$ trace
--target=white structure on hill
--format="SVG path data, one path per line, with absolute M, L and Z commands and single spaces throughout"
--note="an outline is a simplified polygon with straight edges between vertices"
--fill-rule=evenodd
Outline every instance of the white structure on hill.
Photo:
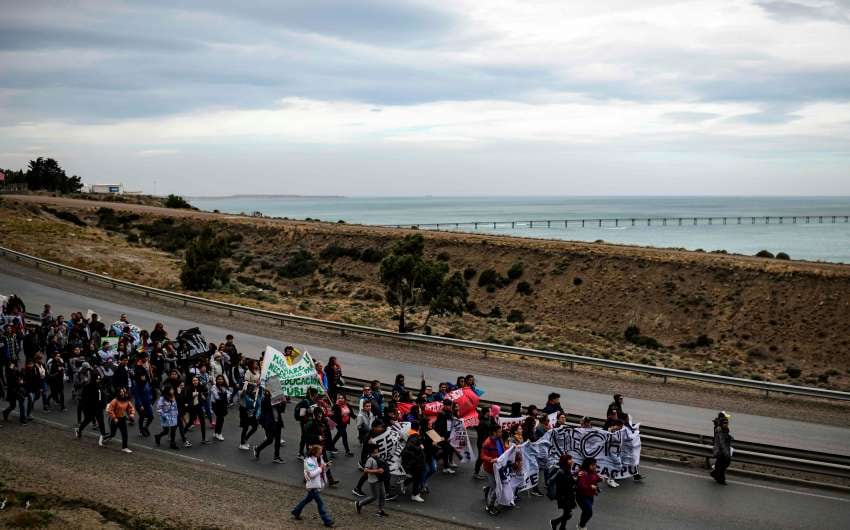
M 124 189 L 123 184 L 94 184 L 90 186 L 90 192 L 98 194 L 106 194 L 119 195 L 124 193 Z

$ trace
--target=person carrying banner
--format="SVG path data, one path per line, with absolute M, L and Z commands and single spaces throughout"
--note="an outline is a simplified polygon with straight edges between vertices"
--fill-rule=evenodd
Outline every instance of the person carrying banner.
M 715 464 L 710 474 L 714 478 L 716 482 L 722 485 L 726 485 L 726 470 L 730 464 L 733 451 L 732 446 L 733 439 L 730 433 L 729 426 L 729 422 L 730 416 L 725 411 L 721 411 L 713 421 L 714 428 L 713 456 L 715 459 Z
M 458 408 L 450 399 L 443 400 L 443 409 L 438 415 L 432 428 L 444 439 L 438 444 L 443 462 L 443 468 L 442 473 L 454 475 L 456 466 L 452 461 L 455 451 L 450 445 L 449 440 Z
M 561 516 L 551 520 L 550 523 L 552 530 L 565 530 L 567 521 L 572 517 L 572 511 L 576 506 L 576 498 L 575 493 L 576 483 L 572 473 L 573 459 L 571 455 L 567 454 L 562 454 L 559 460 L 558 467 L 554 475 L 550 479 L 554 488 L 554 498 L 557 502 L 557 507 L 562 510 Z
M 291 512 L 293 519 L 298 520 L 302 519 L 301 514 L 306 505 L 312 501 L 316 502 L 319 514 L 323 522 L 325 527 L 334 527 L 332 516 L 326 511 L 325 505 L 321 497 L 320 492 L 327 484 L 326 475 L 330 469 L 331 464 L 323 460 L 321 455 L 323 451 L 321 446 L 313 445 L 308 448 L 307 456 L 304 460 L 303 472 L 307 493 L 305 497 L 295 506 Z
M 365 461 L 363 473 L 369 485 L 371 494 L 366 498 L 361 500 L 355 500 L 355 509 L 359 515 L 362 511 L 362 507 L 377 500 L 378 502 L 378 512 L 375 514 L 379 517 L 387 517 L 388 515 L 384 510 L 386 500 L 385 483 L 383 476 L 388 468 L 388 466 L 380 460 L 378 455 L 379 449 L 377 445 L 369 442 L 366 446 L 369 456 Z
M 490 434 L 483 444 L 480 453 L 487 481 L 487 485 L 484 487 L 485 511 L 491 515 L 498 515 L 499 511 L 496 508 L 497 488 L 494 466 L 495 461 L 504 453 L 505 447 L 502 437 L 502 427 L 498 424 L 492 424 L 490 430 Z
M 594 498 L 599 492 L 599 487 L 596 485 L 603 480 L 597 473 L 597 466 L 596 459 L 592 457 L 586 457 L 581 464 L 581 470 L 578 475 L 576 490 L 576 501 L 581 510 L 581 514 L 579 523 L 578 530 L 586 530 L 587 524 L 592 517 L 593 511 Z

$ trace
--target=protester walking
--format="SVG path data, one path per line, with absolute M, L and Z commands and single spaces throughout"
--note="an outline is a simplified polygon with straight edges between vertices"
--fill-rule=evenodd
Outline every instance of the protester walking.
M 581 510 L 581 514 L 579 523 L 578 530 L 586 530 L 587 524 L 593 515 L 593 510 L 594 498 L 600 492 L 597 484 L 603 480 L 597 473 L 597 466 L 596 459 L 592 457 L 586 457 L 581 464 L 581 470 L 578 475 L 576 490 L 576 500 L 577 504 Z
M 159 414 L 162 431 L 154 436 L 156 445 L 159 446 L 163 437 L 168 435 L 170 443 L 169 447 L 174 450 L 178 450 L 179 448 L 176 443 L 176 435 L 178 428 L 179 416 L 177 403 L 173 389 L 169 387 L 158 400 L 156 404 L 156 409 Z M 181 438 L 186 438 L 181 430 Z
M 135 420 L 135 409 L 129 398 L 129 391 L 125 388 L 120 388 L 117 392 L 116 396 L 107 406 L 107 412 L 110 418 L 110 434 L 102 439 L 101 445 L 115 436 L 117 431 L 120 431 L 122 439 L 122 451 L 126 453 L 132 453 L 127 444 L 128 434 L 128 430 L 127 425 Z
M 100 386 L 100 376 L 93 373 L 82 390 L 80 398 L 80 407 L 83 416 L 82 420 L 75 429 L 75 435 L 79 439 L 87 426 L 91 423 L 95 423 L 99 432 L 99 437 L 98 444 L 102 445 L 106 434 L 103 415 L 103 395 Z
M 493 424 L 490 429 L 490 435 L 482 445 L 481 454 L 483 468 L 486 474 L 487 484 L 484 488 L 485 510 L 489 515 L 498 515 L 498 511 L 496 507 L 497 494 L 494 464 L 499 457 L 504 453 L 505 447 L 502 437 L 502 427 L 498 424 Z
M 731 416 L 722 410 L 713 421 L 714 427 L 713 456 L 715 459 L 715 464 L 710 474 L 714 478 L 716 482 L 722 485 L 726 485 L 726 469 L 730 466 L 733 450 L 732 445 L 733 439 L 730 433 L 729 426 L 729 420 Z
M 557 506 L 563 513 L 557 518 L 550 520 L 551 530 L 565 530 L 567 521 L 572 517 L 572 511 L 576 506 L 576 499 L 575 492 L 576 484 L 572 472 L 573 460 L 571 455 L 565 453 L 560 457 L 557 470 L 550 478 L 550 483 L 547 489 L 547 493 L 554 488 L 554 498 L 557 502 Z M 552 499 L 552 494 L 548 496 Z
M 226 378 L 222 375 L 217 375 L 215 382 L 210 391 L 211 408 L 215 416 L 215 422 L 213 438 L 219 441 L 225 441 L 222 433 L 224 425 L 224 421 L 228 411 L 229 399 L 229 394 L 230 390 Z
M 253 449 L 253 453 L 256 460 L 259 460 L 261 451 L 273 443 L 274 445 L 274 454 L 273 463 L 278 464 L 284 464 L 285 462 L 280 455 L 280 448 L 282 444 L 282 434 L 284 425 L 283 414 L 285 411 L 285 402 L 272 404 L 271 394 L 269 390 L 265 390 L 260 406 L 259 423 L 263 428 L 265 433 L 265 437 L 264 441 Z
M 354 455 L 351 451 L 349 445 L 347 429 L 351 419 L 351 411 L 346 401 L 344 394 L 339 393 L 335 402 L 332 408 L 332 418 L 336 426 L 336 434 L 331 441 L 331 450 L 336 451 L 336 442 L 341 439 L 345 450 L 345 457 L 353 457 Z
M 326 527 L 334 527 L 332 516 L 327 511 L 323 500 L 320 494 L 321 490 L 325 488 L 327 484 L 326 474 L 330 467 L 330 463 L 324 461 L 321 456 L 323 450 L 321 446 L 315 445 L 311 445 L 308 449 L 303 466 L 303 473 L 307 495 L 292 509 L 291 514 L 295 520 L 302 520 L 301 514 L 306 505 L 313 501 L 316 502 L 319 515 Z
M 257 415 L 258 416 L 260 405 L 258 394 L 258 387 L 252 383 L 248 383 L 242 394 L 240 406 L 240 416 L 242 431 L 241 429 L 239 450 L 251 450 L 248 444 L 248 440 L 257 430 L 259 426 Z
M 388 468 L 388 466 L 378 458 L 378 445 L 371 443 L 366 445 L 370 456 L 366 460 L 363 471 L 370 489 L 370 494 L 367 498 L 355 501 L 355 509 L 359 515 L 362 511 L 363 506 L 367 505 L 377 500 L 378 504 L 378 510 L 375 514 L 380 517 L 387 517 L 388 515 L 384 510 L 386 499 L 383 476 Z
M 188 416 L 188 420 L 186 423 L 186 430 L 189 430 L 196 420 L 198 421 L 201 429 L 202 439 L 201 443 L 206 445 L 210 443 L 206 438 L 206 420 L 204 412 L 204 403 L 208 398 L 207 390 L 205 386 L 201 385 L 198 376 L 194 376 L 188 386 L 184 390 L 185 411 Z

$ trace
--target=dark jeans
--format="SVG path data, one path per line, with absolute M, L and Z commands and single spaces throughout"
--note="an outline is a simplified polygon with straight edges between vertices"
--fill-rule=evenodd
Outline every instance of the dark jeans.
M 347 433 L 347 425 L 342 425 L 338 424 L 336 434 L 332 440 L 331 445 L 332 449 L 336 447 L 336 442 L 341 439 L 342 439 L 343 444 L 346 454 L 348 454 L 352 451 L 350 451 Z
M 188 408 L 189 419 L 186 427 L 193 425 L 195 420 L 198 419 L 200 423 L 201 430 L 202 436 L 202 441 L 206 441 L 206 419 L 203 408 L 203 405 L 199 405 L 195 406 L 192 406 Z
M 46 402 L 48 405 L 51 400 L 60 405 L 60 408 L 64 409 L 65 407 L 64 384 L 63 380 L 58 382 L 52 382 L 50 385 L 50 393 Z
M 560 530 L 565 530 L 567 521 L 571 518 L 572 510 L 566 508 L 562 508 L 563 512 L 561 516 L 552 520 L 551 522 L 553 527 L 558 526 Z
M 177 430 L 178 430 L 177 426 L 170 426 L 168 427 L 163 427 L 162 432 L 157 435 L 160 439 L 168 433 L 171 446 L 176 446 L 176 439 L 175 441 Z
M 127 417 L 123 417 L 116 420 L 112 420 L 110 424 L 110 434 L 104 438 L 109 439 L 114 438 L 117 430 L 120 430 L 121 435 L 122 439 L 122 448 L 127 448 L 128 433 L 127 426 Z
M 220 435 L 221 434 L 223 430 L 224 420 L 226 416 L 224 415 L 218 416 L 217 414 L 216 419 L 216 421 L 214 430 L 215 434 L 216 434 Z
M 485 438 L 478 436 L 476 439 L 477 457 L 474 466 L 474 474 L 479 475 L 483 461 L 481 459 L 481 452 L 483 444 Z
M 731 462 L 731 459 L 722 456 L 717 458 L 716 459 L 714 469 L 711 474 L 718 482 L 724 483 L 726 479 L 726 471 L 729 466 Z
M 241 436 L 240 440 L 243 445 L 247 443 L 248 439 L 257 431 L 258 427 L 258 422 L 256 417 L 246 417 L 242 427 Z
M 581 514 L 579 524 L 578 526 L 582 528 L 586 527 L 588 522 L 592 518 L 593 512 L 593 497 L 588 497 L 577 495 L 576 500 L 578 505 L 581 510 Z
M 94 413 L 84 412 L 83 416 L 83 420 L 79 423 L 79 431 L 83 432 L 86 427 L 92 422 L 96 423 L 99 429 L 100 434 L 104 436 L 106 435 L 104 421 L 102 411 Z
M 261 451 L 273 443 L 274 443 L 274 458 L 279 458 L 280 456 L 281 438 L 282 428 L 278 423 L 273 426 L 268 428 L 264 427 L 265 435 L 265 439 L 261 444 L 256 447 L 256 452 L 258 456 Z
M 325 524 L 330 524 L 333 522 L 330 514 L 326 511 L 324 503 L 320 495 L 320 489 L 308 489 L 306 495 L 293 509 L 291 513 L 296 517 L 300 517 L 302 511 L 311 501 L 315 500 L 320 517 Z
M 14 410 L 16 404 L 18 405 L 19 411 L 19 420 L 21 423 L 25 423 L 27 418 L 26 413 L 26 401 L 23 399 L 13 399 L 9 401 L 9 405 L 3 412 L 4 418 L 8 417 L 8 414 Z
M 412 488 L 411 495 L 417 495 L 421 492 L 423 472 L 424 471 L 420 470 L 409 472 L 413 476 L 410 478 L 406 478 L 404 482 L 406 486 L 407 485 L 412 483 Z

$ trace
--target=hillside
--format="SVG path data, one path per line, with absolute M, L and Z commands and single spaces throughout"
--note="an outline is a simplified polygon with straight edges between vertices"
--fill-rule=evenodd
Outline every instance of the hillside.
M 850 388 L 850 266 L 777 260 L 625 246 L 465 234 L 426 232 L 426 253 L 467 277 L 471 304 L 463 317 L 431 318 L 432 333 L 739 376 L 842 389 Z M 72 265 L 155 286 L 179 290 L 180 253 L 203 225 L 231 235 L 230 283 L 204 296 L 306 315 L 394 329 L 397 325 L 377 278 L 380 258 L 393 241 L 410 232 L 340 224 L 259 219 L 140 205 L 114 204 L 48 197 L 5 197 L 0 200 L 0 237 L 3 245 Z M 512 281 L 482 283 L 481 275 L 505 278 L 512 267 L 523 272 Z M 421 323 L 422 315 L 412 315 L 413 324 Z

